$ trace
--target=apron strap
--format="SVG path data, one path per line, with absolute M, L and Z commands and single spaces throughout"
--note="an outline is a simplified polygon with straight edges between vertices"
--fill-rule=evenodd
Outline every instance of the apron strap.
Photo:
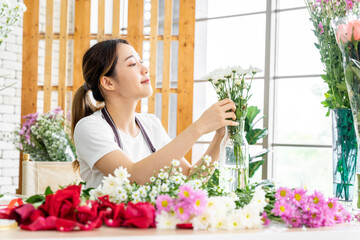
M 124 150 L 123 149 L 122 143 L 119 135 L 115 124 L 106 108 L 107 107 L 105 107 L 101 109 L 102 115 L 103 117 L 110 126 L 115 136 L 115 140 L 117 143 L 120 149 Z M 141 132 L 144 137 L 147 144 L 152 152 L 152 153 L 156 152 L 156 150 L 153 145 L 148 136 L 145 130 L 139 120 L 135 116 L 135 120 L 139 127 Z

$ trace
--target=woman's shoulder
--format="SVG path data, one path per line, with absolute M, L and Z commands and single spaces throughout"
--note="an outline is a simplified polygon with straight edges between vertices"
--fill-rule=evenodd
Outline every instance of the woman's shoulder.
M 102 126 L 106 126 L 106 122 L 102 117 L 101 111 L 96 111 L 96 112 L 79 120 L 76 125 L 74 131 L 74 135 L 77 131 L 81 131 L 83 129 L 90 130 L 88 129 L 97 128 L 101 128 Z
M 152 128 L 156 127 L 160 127 L 158 126 L 161 125 L 161 121 L 157 118 L 155 114 L 147 113 L 136 113 L 136 117 L 139 119 L 140 123 L 146 126 L 148 126 Z

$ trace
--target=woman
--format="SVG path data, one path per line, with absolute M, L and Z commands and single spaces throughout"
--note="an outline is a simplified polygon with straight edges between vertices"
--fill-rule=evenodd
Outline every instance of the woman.
M 224 125 L 238 125 L 238 123 L 228 119 L 236 119 L 234 103 L 228 99 L 218 102 L 205 111 L 200 118 L 181 133 L 175 139 L 171 140 L 158 119 L 153 114 L 135 113 L 136 104 L 143 98 L 151 96 L 152 92 L 149 76 L 149 69 L 142 62 L 138 54 L 126 40 L 118 39 L 100 42 L 91 47 L 84 55 L 82 65 L 85 82 L 83 86 L 78 89 L 74 96 L 72 110 L 72 133 L 77 151 L 78 159 L 74 167 L 80 167 L 80 174 L 83 180 L 87 182 L 87 187 L 96 187 L 100 185 L 104 175 L 113 174 L 114 170 L 120 166 L 126 168 L 131 175 L 130 181 L 145 184 L 153 174 L 165 166 L 169 166 L 172 159 L 180 159 L 180 165 L 183 169 L 183 174 L 187 175 L 192 167 L 183 157 L 201 135 L 214 131 L 217 131 L 205 154 L 211 156 L 213 161 L 217 160 L 219 155 L 219 146 L 224 134 Z M 88 94 L 90 89 L 95 100 L 104 103 L 105 108 L 97 107 L 92 104 Z

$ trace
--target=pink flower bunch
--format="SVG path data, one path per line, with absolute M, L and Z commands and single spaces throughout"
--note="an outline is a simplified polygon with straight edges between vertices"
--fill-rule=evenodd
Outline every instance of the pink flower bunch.
M 195 216 L 200 215 L 206 210 L 207 204 L 207 192 L 203 190 L 197 189 L 193 189 L 193 187 L 189 185 L 184 185 L 179 187 L 179 192 L 177 198 L 172 198 L 166 194 L 158 196 L 155 202 L 157 210 L 156 214 L 159 215 L 164 211 L 169 213 L 174 212 L 179 219 L 183 222 L 185 222 L 195 215 Z
M 19 132 L 19 136 L 20 135 L 24 136 L 27 143 L 28 144 L 30 145 L 32 143 L 30 142 L 31 136 L 31 126 L 35 124 L 36 122 L 37 116 L 38 118 L 39 113 L 35 112 L 37 113 L 29 114 L 23 117 L 24 118 L 26 119 L 22 126 L 22 127 Z M 21 143 L 20 146 L 20 150 L 23 150 L 23 147 Z
M 276 200 L 272 211 L 276 216 L 280 216 L 287 224 L 293 227 L 300 227 L 304 225 L 311 227 L 331 226 L 338 223 L 349 222 L 352 218 L 350 213 L 346 211 L 336 198 L 328 198 L 327 201 L 321 192 L 317 191 L 310 195 L 307 194 L 307 190 L 301 188 L 291 189 L 284 187 L 280 187 L 275 194 Z

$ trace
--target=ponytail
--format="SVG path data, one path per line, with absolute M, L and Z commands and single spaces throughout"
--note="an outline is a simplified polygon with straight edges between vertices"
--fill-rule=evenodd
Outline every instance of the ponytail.
M 103 104 L 94 106 L 89 94 L 91 93 L 94 99 L 99 103 L 104 102 L 105 100 L 99 87 L 99 80 L 102 76 L 115 77 L 116 75 L 115 67 L 118 59 L 117 54 L 117 48 L 119 44 L 128 44 L 127 40 L 119 39 L 113 39 L 99 42 L 86 51 L 83 57 L 82 64 L 83 77 L 85 81 L 85 85 L 81 86 L 76 92 L 73 99 L 72 108 L 71 133 L 73 140 L 74 131 L 75 127 L 79 120 L 94 113 L 102 108 Z M 79 163 L 76 159 L 73 163 L 73 167 L 76 172 L 79 168 Z
M 76 92 L 73 99 L 72 106 L 71 128 L 71 135 L 73 140 L 74 138 L 74 130 L 76 125 L 79 120 L 85 117 L 90 115 L 99 110 L 104 106 L 100 105 L 95 106 L 92 102 L 89 95 L 89 91 L 85 90 L 84 86 L 81 86 Z M 75 160 L 72 164 L 74 171 L 78 171 L 79 169 L 79 164 L 78 160 Z

